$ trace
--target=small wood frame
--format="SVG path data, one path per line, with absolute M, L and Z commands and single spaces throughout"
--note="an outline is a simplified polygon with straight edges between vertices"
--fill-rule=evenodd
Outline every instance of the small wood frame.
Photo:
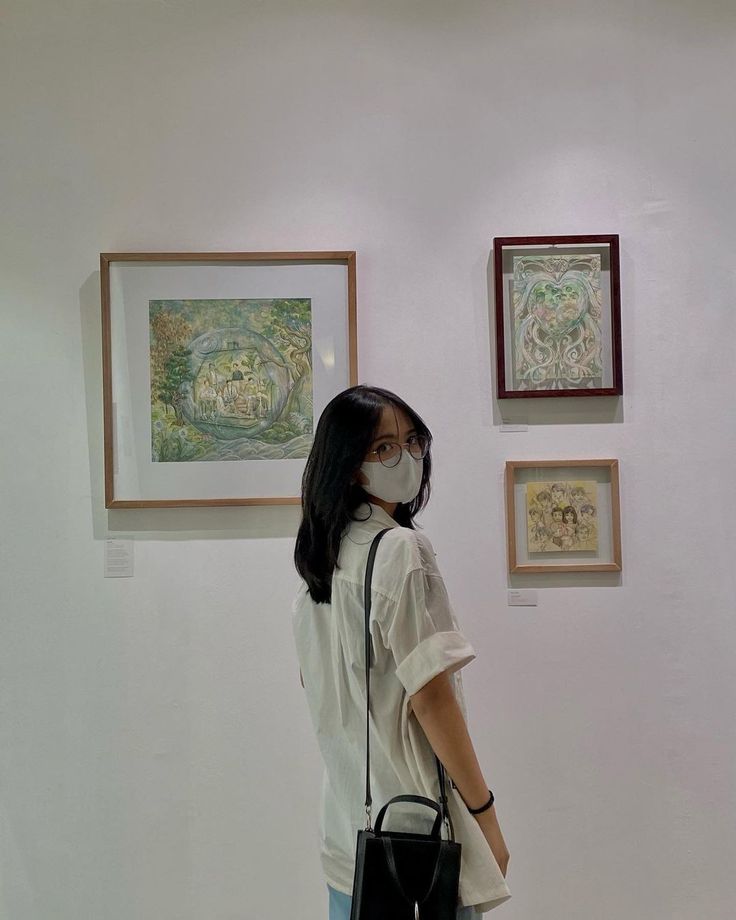
M 508 560 L 510 573 L 542 574 L 556 572 L 619 572 L 622 568 L 619 480 L 619 464 L 617 459 L 572 460 L 527 460 L 506 462 L 505 479 Z
M 356 258 L 355 251 L 319 251 L 311 252 L 128 252 L 100 254 L 102 329 L 105 508 L 124 508 L 299 504 L 301 473 L 318 415 L 326 402 L 340 391 L 357 383 Z M 169 327 L 186 322 L 194 339 L 171 346 L 171 354 L 160 360 L 154 352 L 154 311 L 166 309 Z M 156 400 L 171 399 L 178 405 L 163 404 L 166 411 L 189 413 L 179 456 L 158 450 L 159 436 L 171 434 L 169 418 L 156 423 Z M 230 426 L 230 445 L 253 436 L 284 418 L 288 410 L 294 432 L 287 422 L 271 430 L 268 447 L 248 446 L 239 453 L 231 448 L 226 458 L 211 454 L 218 446 L 218 432 Z M 212 316 L 245 317 L 241 323 L 213 322 L 211 345 L 201 318 L 209 308 Z M 300 330 L 302 348 L 287 343 L 292 328 Z M 224 382 L 229 384 L 229 408 L 220 412 Z M 201 452 L 190 458 L 202 462 L 168 462 L 186 460 L 190 442 Z M 205 381 L 204 361 L 210 361 L 211 397 Z M 290 409 L 298 396 L 301 415 Z M 302 389 L 287 401 L 298 380 Z
M 589 235 L 503 237 L 494 239 L 494 275 L 497 379 L 498 399 L 615 396 L 623 393 L 619 251 L 619 236 Z

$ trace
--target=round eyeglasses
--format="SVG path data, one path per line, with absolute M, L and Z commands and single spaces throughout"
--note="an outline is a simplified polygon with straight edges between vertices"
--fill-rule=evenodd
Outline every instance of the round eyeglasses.
M 422 435 L 414 435 L 409 437 L 404 445 L 394 442 L 387 442 L 382 444 L 376 449 L 368 452 L 368 456 L 372 455 L 376 455 L 377 459 L 386 467 L 394 467 L 400 462 L 402 449 L 406 449 L 413 458 L 417 460 L 424 458 L 426 456 L 429 446 L 429 439 Z

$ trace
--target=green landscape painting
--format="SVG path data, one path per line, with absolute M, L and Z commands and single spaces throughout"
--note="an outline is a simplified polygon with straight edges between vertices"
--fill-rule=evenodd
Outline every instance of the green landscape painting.
M 151 455 L 154 462 L 299 459 L 307 457 L 313 438 L 313 397 L 311 300 L 304 299 L 231 300 L 149 300 L 151 395 Z

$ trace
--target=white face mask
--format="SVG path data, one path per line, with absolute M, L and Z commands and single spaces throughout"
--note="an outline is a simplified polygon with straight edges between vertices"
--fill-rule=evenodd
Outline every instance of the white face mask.
M 360 469 L 369 481 L 362 486 L 369 494 L 388 502 L 395 502 L 408 503 L 416 497 L 420 489 L 423 471 L 423 459 L 414 459 L 406 449 L 402 449 L 401 457 L 398 464 L 393 467 L 387 467 L 380 462 L 365 462 L 361 465 Z

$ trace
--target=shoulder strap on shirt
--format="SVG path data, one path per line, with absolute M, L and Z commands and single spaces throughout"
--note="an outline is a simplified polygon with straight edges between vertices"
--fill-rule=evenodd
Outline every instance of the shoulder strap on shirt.
M 373 540 L 368 555 L 364 585 L 365 635 L 366 708 L 366 796 L 365 805 L 367 820 L 366 829 L 371 830 L 372 799 L 370 785 L 370 634 L 369 623 L 371 607 L 371 590 L 372 574 L 378 545 L 385 534 L 393 528 L 387 528 L 377 533 Z M 439 800 L 442 818 L 447 826 L 449 840 L 454 840 L 454 830 L 449 813 L 445 782 L 445 770 L 439 759 L 435 756 L 440 791 Z

